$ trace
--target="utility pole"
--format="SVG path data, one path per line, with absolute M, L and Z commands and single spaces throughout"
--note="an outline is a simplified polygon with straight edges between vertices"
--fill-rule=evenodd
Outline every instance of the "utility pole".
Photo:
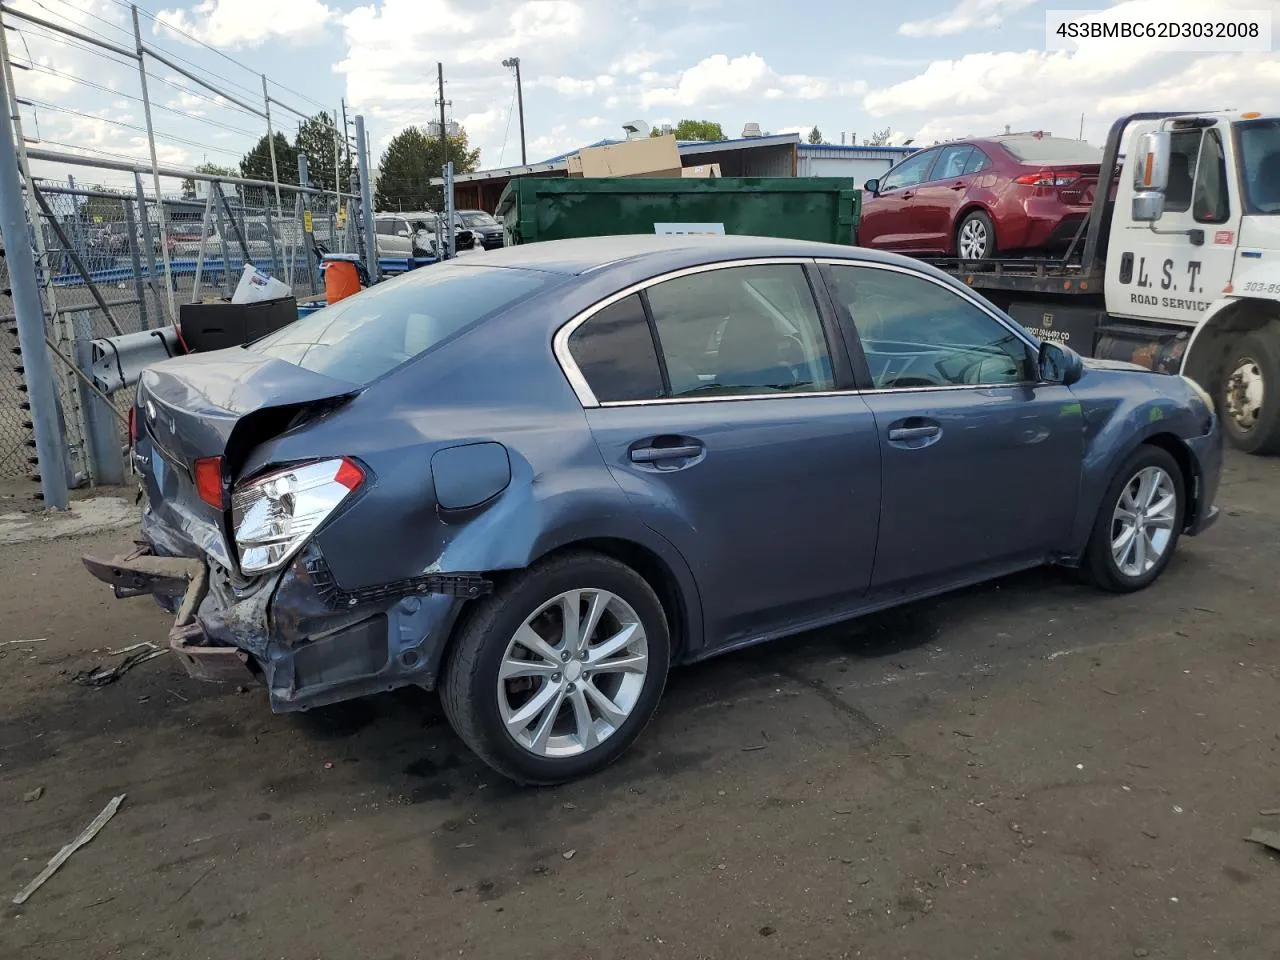
M 514 69 L 515 75 L 521 149 L 521 166 L 527 165 L 525 126 L 523 108 L 522 87 L 519 57 L 512 57 L 502 61 L 502 66 Z
M 437 101 L 440 111 L 440 133 L 442 149 L 442 164 L 448 162 L 448 141 L 446 123 L 446 101 L 444 95 L 443 64 L 438 61 L 438 97 Z

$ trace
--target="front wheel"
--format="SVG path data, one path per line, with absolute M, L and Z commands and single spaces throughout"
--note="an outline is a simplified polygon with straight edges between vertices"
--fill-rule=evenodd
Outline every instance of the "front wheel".
M 1130 592 L 1146 588 L 1158 578 L 1173 555 L 1184 521 L 1186 510 L 1185 485 L 1181 470 L 1171 454 L 1157 446 L 1143 445 L 1131 455 L 1117 472 L 1104 495 L 1085 556 L 1085 569 L 1096 585 L 1111 592 Z
M 554 784 L 590 774 L 616 760 L 637 737 L 654 712 L 665 684 L 671 650 L 667 622 L 661 603 L 649 584 L 630 567 L 596 553 L 575 553 L 553 558 L 516 575 L 478 605 L 447 658 L 440 694 L 446 714 L 458 735 L 485 762 L 509 779 L 528 784 Z
M 1218 391 L 1218 403 L 1225 431 L 1234 446 L 1247 453 L 1264 454 L 1280 451 L 1280 338 L 1268 328 L 1241 336 L 1233 345 L 1223 371 L 1224 375 Z

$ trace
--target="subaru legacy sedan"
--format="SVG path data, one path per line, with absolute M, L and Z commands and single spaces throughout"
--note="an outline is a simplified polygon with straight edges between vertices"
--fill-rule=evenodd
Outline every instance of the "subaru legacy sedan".
M 1035 338 L 967 288 L 917 261 L 856 248 L 757 237 L 596 237 L 505 248 L 482 260 L 442 263 L 381 284 L 243 347 L 170 359 L 144 372 L 132 416 L 135 463 L 146 493 L 137 552 L 85 564 L 120 595 L 152 594 L 176 616 L 169 643 L 196 677 L 261 681 L 276 712 L 298 711 L 408 685 L 438 690 L 456 733 L 493 768 L 520 782 L 553 783 L 584 775 L 619 757 L 654 714 L 670 668 L 1046 563 L 1079 568 L 1107 591 L 1146 588 L 1167 566 L 1180 538 L 1213 522 L 1222 444 L 1211 401 L 1191 380 L 1090 360 Z

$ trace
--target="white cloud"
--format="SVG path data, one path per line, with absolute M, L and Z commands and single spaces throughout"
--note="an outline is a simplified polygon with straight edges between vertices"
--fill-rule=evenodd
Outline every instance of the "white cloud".
M 1036 0 L 958 0 L 955 6 L 945 13 L 928 19 L 905 22 L 897 29 L 900 34 L 910 37 L 938 37 L 955 35 L 979 28 L 999 27 L 1007 14 L 1015 12 L 1036 2 Z
M 757 53 L 731 58 L 724 54 L 715 54 L 680 72 L 670 85 L 640 90 L 639 101 L 644 108 L 667 104 L 689 107 L 721 108 L 729 103 L 741 102 L 760 97 L 773 100 L 788 98 L 812 100 L 863 93 L 866 87 L 862 82 L 847 82 L 804 75 L 779 75 Z
M 337 16 L 338 11 L 317 0 L 272 0 L 267 11 L 260 0 L 203 0 L 189 11 L 181 8 L 162 10 L 156 15 L 155 33 L 168 35 L 165 25 L 183 33 L 171 33 L 176 39 L 189 42 L 183 32 L 209 45 L 231 48 L 256 46 L 269 39 L 281 38 L 301 42 L 318 39 L 327 24 Z
M 632 75 L 645 73 L 653 66 L 662 61 L 670 58 L 671 54 L 642 49 L 625 53 L 611 68 L 610 73 Z

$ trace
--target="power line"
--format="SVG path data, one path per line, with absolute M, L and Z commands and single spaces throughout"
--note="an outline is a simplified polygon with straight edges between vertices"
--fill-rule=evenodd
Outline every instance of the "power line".
M 23 35 L 23 30 L 31 30 L 36 31 L 34 36 L 76 49 L 129 69 L 136 67 L 136 61 L 123 59 L 99 48 L 81 42 L 74 38 L 47 29 L 37 24 L 26 24 L 23 28 L 12 27 L 26 43 L 26 39 Z
M 144 134 L 148 132 L 145 127 L 112 118 L 91 114 L 39 100 L 27 100 L 32 106 L 56 113 L 60 113 L 105 123 Z M 209 150 L 239 157 L 240 152 L 210 146 L 206 144 L 174 135 L 156 132 L 155 136 L 157 140 L 163 139 L 205 150 Z
M 124 35 L 130 40 L 134 39 L 132 31 L 122 26 L 96 14 L 86 8 L 80 8 L 66 0 L 54 0 L 60 3 L 109 27 Z M 52 10 L 39 0 L 30 1 L 43 9 L 55 18 L 65 18 L 65 14 L 61 15 Z
M 512 100 L 509 106 L 506 127 L 504 133 L 504 138 L 502 147 L 500 151 L 499 166 L 503 166 L 503 160 L 508 139 L 512 113 L 514 107 L 516 94 L 513 87 Z

